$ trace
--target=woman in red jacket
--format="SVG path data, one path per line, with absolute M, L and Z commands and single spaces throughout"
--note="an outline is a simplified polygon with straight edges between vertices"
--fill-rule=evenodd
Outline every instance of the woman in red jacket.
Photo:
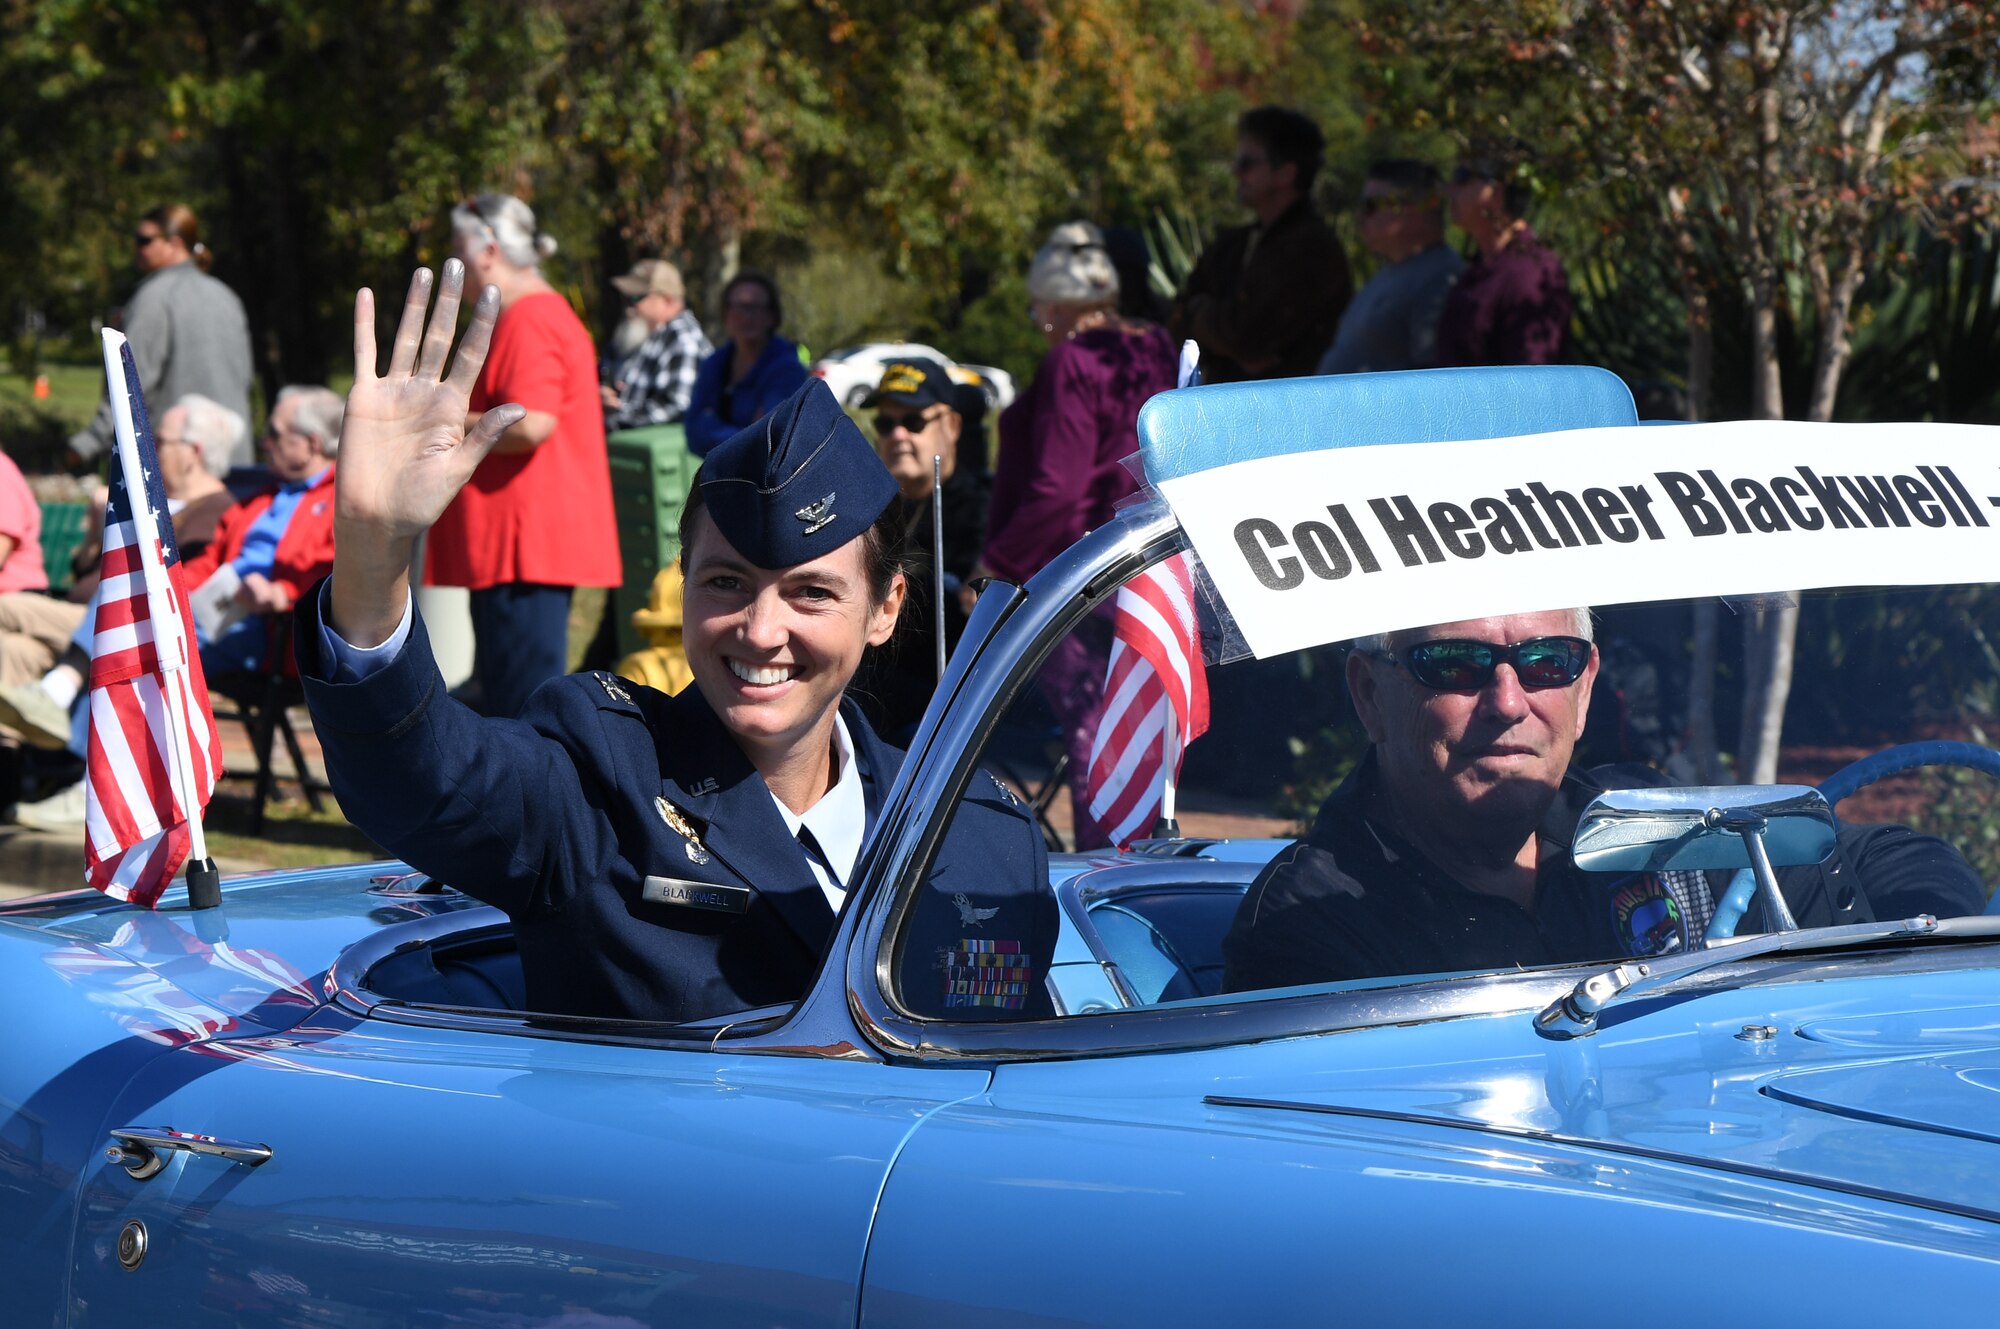
M 475 286 L 494 284 L 501 294 L 501 311 L 486 364 L 471 397 L 467 429 L 494 405 L 519 402 L 528 414 L 509 427 L 425 541 L 429 583 L 470 587 L 480 705 L 491 716 L 513 716 L 538 685 L 567 672 L 566 634 L 571 595 L 576 586 L 617 587 L 622 579 L 593 343 L 576 313 L 543 276 L 539 264 L 557 245 L 536 229 L 533 212 L 515 196 L 489 193 L 453 209 L 454 247 Z

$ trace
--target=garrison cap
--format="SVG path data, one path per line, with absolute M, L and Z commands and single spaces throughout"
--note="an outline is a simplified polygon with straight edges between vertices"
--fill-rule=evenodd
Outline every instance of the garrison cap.
M 942 365 L 928 357 L 908 357 L 890 361 L 886 364 L 877 388 L 868 398 L 865 404 L 872 406 L 883 400 L 892 400 L 920 407 L 941 403 L 956 406 L 956 385 Z
M 824 381 L 815 378 L 760 419 L 715 448 L 704 460 L 698 478 L 705 506 L 719 531 L 744 558 L 765 569 L 785 568 L 823 556 L 865 533 L 897 497 L 898 487 L 870 443 L 840 407 Z

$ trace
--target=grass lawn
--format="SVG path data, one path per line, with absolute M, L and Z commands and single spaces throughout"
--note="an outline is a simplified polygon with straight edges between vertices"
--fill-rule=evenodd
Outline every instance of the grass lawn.
M 331 795 L 322 795 L 327 811 L 315 814 L 289 781 L 279 782 L 283 800 L 274 800 L 267 808 L 262 837 L 248 835 L 253 784 L 247 780 L 226 779 L 217 789 L 204 822 L 211 854 L 220 859 L 275 868 L 288 868 L 368 861 L 389 856 L 344 819 Z

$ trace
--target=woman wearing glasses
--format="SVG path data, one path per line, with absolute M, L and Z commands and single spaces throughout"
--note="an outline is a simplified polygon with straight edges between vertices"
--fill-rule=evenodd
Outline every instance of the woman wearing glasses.
M 429 583 L 470 588 L 479 704 L 487 715 L 512 717 L 540 684 L 567 672 L 567 627 L 572 593 L 576 586 L 618 587 L 622 580 L 594 346 L 576 312 L 545 278 L 539 264 L 557 248 L 554 239 L 538 231 L 532 209 L 514 196 L 488 193 L 452 209 L 454 251 L 476 283 L 498 288 L 501 306 L 489 355 L 472 394 L 467 427 L 493 406 L 518 402 L 527 413 L 510 426 L 425 541 Z
M 699 457 L 762 417 L 804 385 L 807 375 L 796 343 L 777 334 L 783 315 L 776 281 L 760 272 L 739 272 L 723 289 L 722 320 L 728 339 L 701 363 L 685 423 L 687 446 Z
M 248 420 L 252 359 L 244 305 L 226 285 L 208 274 L 213 255 L 201 239 L 200 223 L 194 212 L 181 204 L 165 204 L 148 211 L 135 223 L 131 237 L 135 266 L 142 276 L 118 322 L 129 341 L 143 391 L 149 403 L 172 403 L 190 395 L 204 396 Z M 108 399 L 87 427 L 72 437 L 68 446 L 76 461 L 96 458 L 114 446 L 112 417 Z M 246 444 L 230 460 L 240 464 L 251 460 Z

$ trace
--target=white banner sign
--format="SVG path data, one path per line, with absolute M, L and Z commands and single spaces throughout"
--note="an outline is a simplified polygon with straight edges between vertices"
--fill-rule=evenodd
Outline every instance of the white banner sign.
M 2000 428 L 1960 425 L 1733 422 L 1690 426 L 1595 429 L 1483 441 L 1354 447 L 1250 460 L 1166 481 L 1160 485 L 1253 652 L 1260 657 L 1399 628 L 1569 607 L 1829 587 L 2000 581 Z

